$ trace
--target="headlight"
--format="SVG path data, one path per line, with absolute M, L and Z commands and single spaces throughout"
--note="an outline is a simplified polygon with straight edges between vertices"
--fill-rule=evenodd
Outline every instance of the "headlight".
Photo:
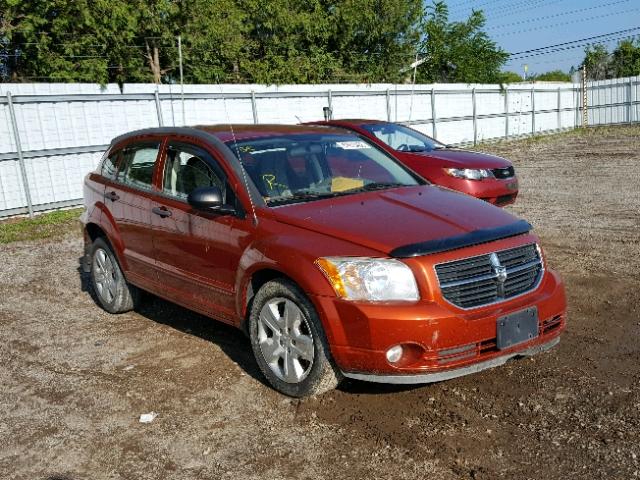
M 446 174 L 457 178 L 461 178 L 471 180 L 481 180 L 485 178 L 493 178 L 494 176 L 490 169 L 465 169 L 449 168 L 445 168 L 444 170 Z
M 339 297 L 349 300 L 372 301 L 415 301 L 419 299 L 419 295 L 414 275 L 407 265 L 397 260 L 359 257 L 323 257 L 315 261 L 331 284 Z

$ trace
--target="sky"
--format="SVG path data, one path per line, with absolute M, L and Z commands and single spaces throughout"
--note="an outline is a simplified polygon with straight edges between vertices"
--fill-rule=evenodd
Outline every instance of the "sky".
M 521 52 L 633 28 L 638 28 L 634 32 L 622 33 L 616 37 L 635 35 L 640 39 L 640 0 L 447 0 L 451 20 L 464 20 L 471 12 L 473 8 L 484 11 L 487 19 L 485 30 L 497 44 L 510 53 Z M 584 45 L 577 44 L 561 46 L 562 50 L 550 53 L 538 52 L 533 57 L 529 52 L 527 58 L 511 58 L 502 70 L 513 70 L 523 76 L 525 63 L 529 73 L 541 73 L 557 69 L 568 71 L 573 66 L 577 67 L 584 59 Z M 619 41 L 610 36 L 603 39 L 610 52 Z M 580 48 L 566 48 L 575 45 Z

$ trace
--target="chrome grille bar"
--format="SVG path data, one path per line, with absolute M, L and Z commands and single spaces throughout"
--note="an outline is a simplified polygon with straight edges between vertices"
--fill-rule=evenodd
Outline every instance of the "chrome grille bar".
M 477 307 L 506 300 L 518 296 L 534 289 L 538 286 L 543 274 L 543 265 L 537 244 L 528 245 L 436 265 L 435 269 L 443 296 L 446 300 L 455 305 L 465 309 Z

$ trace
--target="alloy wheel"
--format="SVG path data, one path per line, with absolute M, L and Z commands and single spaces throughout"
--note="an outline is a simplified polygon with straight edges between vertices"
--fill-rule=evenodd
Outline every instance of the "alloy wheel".
M 111 303 L 115 297 L 116 293 L 117 285 L 116 269 L 110 257 L 104 249 L 99 248 L 94 252 L 93 263 L 93 270 L 94 282 L 97 293 L 105 303 Z
M 268 366 L 278 378 L 288 383 L 299 383 L 308 375 L 313 365 L 314 353 L 314 343 L 308 322 L 302 310 L 291 300 L 279 297 L 267 301 L 260 311 L 258 322 L 258 341 L 261 353 Z

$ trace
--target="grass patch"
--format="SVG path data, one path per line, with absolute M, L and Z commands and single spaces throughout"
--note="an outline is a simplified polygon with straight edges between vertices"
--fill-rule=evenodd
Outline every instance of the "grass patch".
M 6 220 L 0 223 L 0 244 L 4 244 L 19 241 L 42 239 L 63 236 L 71 230 L 79 231 L 78 219 L 83 209 L 79 209 L 63 210 L 46 213 L 37 216 L 33 218 L 17 218 Z

